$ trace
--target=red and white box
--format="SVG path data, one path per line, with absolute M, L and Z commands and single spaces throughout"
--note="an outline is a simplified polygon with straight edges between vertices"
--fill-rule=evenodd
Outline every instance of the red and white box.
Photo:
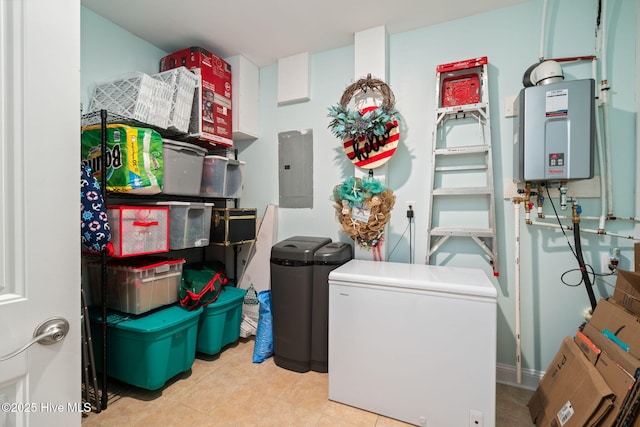
M 165 252 L 169 252 L 169 207 L 134 206 L 116 205 L 107 207 L 107 214 L 111 230 L 111 242 L 114 250 L 112 257 L 122 257 Z
M 200 83 L 196 89 L 188 135 L 218 145 L 233 146 L 232 133 L 232 80 L 231 66 L 225 61 L 204 48 L 198 47 L 191 47 L 173 53 L 162 58 L 160 62 L 160 72 L 183 66 L 192 71 L 199 76 Z

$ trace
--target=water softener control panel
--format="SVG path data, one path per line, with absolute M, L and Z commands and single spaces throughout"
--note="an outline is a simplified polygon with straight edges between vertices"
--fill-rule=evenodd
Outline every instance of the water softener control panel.
M 515 154 L 517 158 L 516 165 L 517 177 L 522 181 L 560 181 L 576 179 L 588 179 L 593 177 L 594 169 L 595 112 L 594 99 L 595 84 L 593 78 L 584 80 L 564 81 L 545 85 L 523 88 L 519 95 L 519 122 L 514 142 L 518 145 Z

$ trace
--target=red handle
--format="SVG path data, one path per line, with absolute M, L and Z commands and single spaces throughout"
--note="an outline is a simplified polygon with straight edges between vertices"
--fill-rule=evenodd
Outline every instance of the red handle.
M 160 222 L 156 221 L 134 221 L 133 224 L 135 226 L 147 227 L 154 226 L 158 226 Z

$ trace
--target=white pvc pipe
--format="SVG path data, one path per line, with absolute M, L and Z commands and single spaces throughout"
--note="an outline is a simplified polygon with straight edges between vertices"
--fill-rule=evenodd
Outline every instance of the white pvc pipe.
M 594 229 L 585 229 L 581 227 L 580 232 L 600 235 L 604 236 L 604 235 L 622 238 L 633 240 L 640 240 L 640 238 L 635 236 L 608 232 Z M 536 221 L 532 221 L 527 224 L 534 226 L 540 226 L 552 228 L 557 228 L 567 230 L 573 230 L 573 226 L 569 225 L 560 225 L 556 223 L 548 223 Z
M 609 90 L 610 86 L 608 82 L 607 73 L 607 19 L 606 15 L 607 9 L 607 0 L 602 0 L 601 7 L 601 59 L 601 88 L 600 93 L 603 112 L 603 128 L 605 153 L 607 178 L 607 193 L 608 215 L 613 217 L 613 210 L 611 168 L 610 128 L 609 117 Z
M 601 68 L 602 66 L 601 74 L 602 80 L 607 80 L 607 72 L 606 67 L 607 63 L 606 52 L 606 39 L 607 33 L 606 22 L 607 0 L 602 0 L 601 7 L 601 14 L 600 18 L 601 30 Z
M 561 226 L 557 223 L 548 223 L 536 221 L 532 221 L 527 224 L 537 226 L 542 226 L 552 228 L 561 228 L 567 230 L 572 230 L 573 228 L 572 226 L 564 225 Z M 581 231 L 583 231 L 582 228 Z
M 567 219 L 571 220 L 573 217 L 570 215 L 559 215 L 551 214 L 553 215 L 547 214 L 542 214 L 542 216 L 538 215 L 538 219 Z M 581 214 L 580 219 L 583 220 L 599 220 L 600 218 L 601 217 L 591 216 L 582 216 Z
M 520 212 L 520 203 L 514 203 L 515 244 L 515 323 L 516 345 L 516 375 L 517 383 L 521 385 L 522 379 L 521 335 L 521 315 L 520 292 L 520 222 L 519 218 Z
M 607 185 L 606 187 L 607 179 L 607 171 L 605 165 L 605 154 L 603 144 L 603 139 L 601 135 L 600 115 L 597 113 L 601 104 L 599 96 L 594 99 L 596 115 L 595 114 L 596 134 L 596 144 L 600 174 L 600 180 L 599 184 L 600 188 L 600 210 L 599 229 L 604 230 L 605 226 L 605 222 L 607 215 Z M 597 82 L 597 63 L 596 59 L 592 59 L 592 73 L 594 81 Z
M 539 59 L 540 61 L 544 60 L 545 56 L 544 54 L 545 42 L 546 20 L 547 0 L 543 0 L 543 4 L 541 21 L 540 36 L 540 48 Z
M 614 216 L 613 209 L 612 184 L 611 169 L 612 171 L 611 162 L 611 154 L 610 137 L 609 109 L 608 90 L 603 91 L 603 97 L 607 97 L 603 104 L 603 121 L 604 143 L 607 168 L 606 173 L 607 177 L 606 182 L 607 188 L 606 192 L 607 196 L 608 216 Z

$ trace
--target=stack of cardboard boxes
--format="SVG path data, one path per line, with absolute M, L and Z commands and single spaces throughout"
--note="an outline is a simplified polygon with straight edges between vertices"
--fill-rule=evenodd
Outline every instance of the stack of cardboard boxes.
M 160 62 L 160 71 L 162 72 L 182 66 L 194 72 L 198 77 L 200 83 L 196 89 L 196 93 L 192 110 L 192 116 L 189 128 L 189 136 L 201 140 L 207 141 L 214 145 L 233 146 L 232 133 L 232 79 L 231 66 L 225 61 L 204 48 L 198 47 L 191 47 L 173 53 L 162 58 Z
M 599 301 L 589 322 L 580 327 L 574 338 L 565 338 L 528 405 L 533 422 L 538 426 L 566 427 L 571 426 L 640 426 L 640 321 L 640 244 L 635 244 L 635 272 L 619 270 L 613 297 Z

